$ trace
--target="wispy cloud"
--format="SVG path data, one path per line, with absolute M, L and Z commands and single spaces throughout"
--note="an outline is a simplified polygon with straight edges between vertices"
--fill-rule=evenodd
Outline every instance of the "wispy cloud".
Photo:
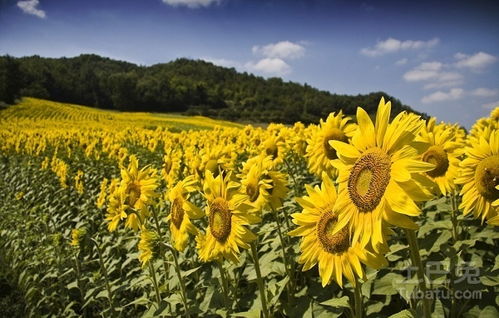
M 485 52 L 479 52 L 472 55 L 468 55 L 461 53 L 454 54 L 457 60 L 456 65 L 458 68 L 467 68 L 473 71 L 478 72 L 484 70 L 488 66 L 496 62 L 498 58 Z
M 269 58 L 292 59 L 300 58 L 304 56 L 305 52 L 305 47 L 299 44 L 288 41 L 282 41 L 270 44 L 262 46 L 256 45 L 252 47 L 252 52 L 256 55 L 260 55 Z
M 482 108 L 487 109 L 495 109 L 493 108 L 499 107 L 499 100 L 491 103 L 487 103 L 482 105 Z
M 458 100 L 465 96 L 465 91 L 461 88 L 453 88 L 448 91 L 449 92 L 442 91 L 438 91 L 423 97 L 421 101 L 426 104 L 431 103 L 437 102 L 452 101 Z
M 407 58 L 403 58 L 401 59 L 396 61 L 395 64 L 396 65 L 400 66 L 403 65 L 407 64 L 408 60 Z
M 245 64 L 245 67 L 251 71 L 261 72 L 266 74 L 273 75 L 285 75 L 291 73 L 291 66 L 283 60 L 279 58 L 264 58 L 255 63 L 256 62 L 249 62 Z
M 439 38 L 434 38 L 428 41 L 412 40 L 407 40 L 403 41 L 393 38 L 389 38 L 383 41 L 378 41 L 374 47 L 370 47 L 361 49 L 361 54 L 372 57 L 374 57 L 397 52 L 402 51 L 423 49 L 426 48 L 431 48 L 439 43 Z
M 205 57 L 200 58 L 205 61 L 210 62 L 216 65 L 224 67 L 233 68 L 231 67 L 237 68 L 241 68 L 243 65 L 240 63 L 236 61 L 228 59 L 220 58 L 215 58 Z
M 449 70 L 447 66 L 440 62 L 434 61 L 430 62 L 425 62 L 406 72 L 403 76 L 404 80 L 411 82 L 426 82 L 424 89 L 430 89 L 456 86 L 462 84 L 464 77 L 463 75 L 455 71 Z
M 38 8 L 39 2 L 39 0 L 26 0 L 24 1 L 19 1 L 18 0 L 17 5 L 24 13 L 34 15 L 38 17 L 43 19 L 46 18 L 46 12 Z
M 493 97 L 499 95 L 499 90 L 497 89 L 482 88 L 478 88 L 473 90 L 469 93 L 473 96 L 480 97 Z
M 189 8 L 195 9 L 196 8 L 207 7 L 213 4 L 218 4 L 222 1 L 220 0 L 162 0 L 163 2 L 164 3 L 175 7 L 180 6 L 185 6 Z

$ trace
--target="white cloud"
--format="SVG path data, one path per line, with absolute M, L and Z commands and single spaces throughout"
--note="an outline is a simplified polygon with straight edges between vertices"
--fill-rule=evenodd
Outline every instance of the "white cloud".
M 407 64 L 408 60 L 407 58 L 403 58 L 395 62 L 395 65 L 403 65 Z
M 443 66 L 443 64 L 439 62 L 424 62 L 410 71 L 406 72 L 403 76 L 405 80 L 410 82 L 417 81 L 421 81 L 433 79 L 437 78 Z
M 241 63 L 238 62 L 233 60 L 221 58 L 214 58 L 206 57 L 202 57 L 201 59 L 207 62 L 209 62 L 219 66 L 231 68 L 234 67 L 234 68 L 238 68 L 242 67 Z
M 482 88 L 478 88 L 470 92 L 471 95 L 479 97 L 491 97 L 495 96 L 499 94 L 499 90 L 497 89 Z
M 255 63 L 256 62 L 249 62 L 245 64 L 246 68 L 247 68 L 251 71 L 255 71 L 260 72 L 271 75 L 283 75 L 291 73 L 291 68 L 286 62 L 279 58 L 264 58 Z
M 211 5 L 212 4 L 218 4 L 222 1 L 220 0 L 162 0 L 163 2 L 164 3 L 173 6 L 177 7 L 178 6 L 185 6 L 189 8 L 194 8 L 207 7 Z
M 294 59 L 299 58 L 304 56 L 305 52 L 305 48 L 301 45 L 288 41 L 281 41 L 276 43 L 272 43 L 264 46 L 260 46 L 256 45 L 252 47 L 252 52 L 256 55 L 260 55 L 272 59 L 276 58 L 281 59 Z
M 460 88 L 453 88 L 448 91 L 449 92 L 439 91 L 435 92 L 422 98 L 422 103 L 430 103 L 437 102 L 450 101 L 457 100 L 463 97 L 465 94 L 464 90 Z
M 431 48 L 439 43 L 439 38 L 434 38 L 427 41 L 423 41 L 407 40 L 403 41 L 393 38 L 389 38 L 383 41 L 378 41 L 374 47 L 361 49 L 361 54 L 373 57 L 405 50 L 414 50 L 426 48 Z
M 487 109 L 493 109 L 497 107 L 499 107 L 499 100 L 491 103 L 484 104 L 483 103 L 482 108 Z
M 17 5 L 24 13 L 34 15 L 42 19 L 46 17 L 46 12 L 38 8 L 39 2 L 39 0 L 26 0 L 24 1 L 19 1 L 18 0 Z
M 472 55 L 468 55 L 461 53 L 454 54 L 457 60 L 456 65 L 458 68 L 468 68 L 474 71 L 480 71 L 497 61 L 497 57 L 484 52 L 479 52 Z
M 426 89 L 430 89 L 446 87 L 454 87 L 462 84 L 464 79 L 463 75 L 454 71 L 450 71 L 446 70 L 447 66 L 440 62 L 432 61 L 434 62 L 425 62 L 410 70 L 403 75 L 404 79 L 409 82 L 419 82 L 424 81 L 429 82 L 423 87 Z

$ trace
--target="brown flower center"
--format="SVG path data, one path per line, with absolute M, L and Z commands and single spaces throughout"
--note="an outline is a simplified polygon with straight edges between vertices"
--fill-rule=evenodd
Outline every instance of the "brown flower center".
M 324 135 L 323 142 L 323 146 L 325 154 L 328 159 L 333 160 L 338 158 L 336 151 L 329 143 L 329 141 L 334 140 L 336 140 L 344 142 L 348 142 L 348 138 L 347 137 L 343 132 L 343 131 L 337 128 L 330 128 Z
M 324 250 L 330 253 L 336 254 L 344 252 L 350 247 L 350 237 L 348 228 L 346 226 L 336 233 L 337 234 L 332 234 L 335 226 L 338 220 L 336 214 L 331 211 L 325 211 L 322 215 L 317 225 L 317 235 L 320 242 Z
M 171 209 L 171 218 L 172 222 L 177 229 L 180 229 L 181 225 L 182 224 L 185 212 L 183 208 L 183 200 L 180 198 L 175 198 L 172 204 Z
M 209 223 L 211 232 L 214 237 L 220 242 L 224 242 L 228 237 L 231 231 L 231 217 L 232 215 L 230 211 L 228 202 L 224 198 L 218 197 L 210 203 L 210 208 Z
M 475 174 L 475 180 L 476 186 L 480 194 L 485 198 L 490 201 L 496 201 L 499 197 L 499 190 L 496 189 L 496 187 L 499 183 L 499 155 L 495 155 L 484 159 L 479 163 L 476 169 Z
M 443 176 L 447 171 L 449 167 L 449 162 L 447 154 L 444 149 L 440 146 L 434 145 L 429 148 L 422 156 L 423 161 L 434 164 L 436 167 L 432 170 L 425 173 L 432 178 Z
M 140 184 L 136 181 L 129 183 L 127 187 L 127 192 L 128 196 L 126 202 L 129 206 L 133 207 L 135 204 L 139 199 L 141 195 L 141 188 Z
M 251 183 L 246 186 L 246 194 L 248 195 L 250 202 L 255 202 L 257 199 L 259 195 L 259 189 L 257 184 Z
M 273 143 L 268 144 L 265 150 L 267 155 L 267 156 L 271 156 L 273 160 L 278 157 L 278 148 L 276 144 L 272 142 Z
M 390 173 L 391 163 L 390 159 L 385 153 L 378 149 L 374 149 L 360 157 L 355 163 L 350 173 L 348 184 L 348 193 L 352 201 L 361 212 L 373 211 L 379 204 L 390 181 Z

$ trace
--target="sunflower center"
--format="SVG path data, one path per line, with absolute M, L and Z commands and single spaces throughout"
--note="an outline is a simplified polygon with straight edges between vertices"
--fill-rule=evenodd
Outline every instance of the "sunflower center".
M 250 202 L 252 202 L 256 201 L 259 195 L 259 190 L 257 185 L 252 183 L 246 186 L 246 194 L 248 195 Z
M 335 226 L 338 220 L 336 214 L 331 211 L 325 211 L 322 215 L 317 225 L 317 235 L 320 242 L 324 250 L 330 253 L 335 254 L 345 252 L 349 248 L 350 244 L 350 237 L 348 229 L 346 226 L 339 231 L 335 234 L 332 234 Z
M 434 164 L 436 166 L 433 170 L 426 172 L 428 176 L 433 177 L 433 178 L 443 176 L 447 171 L 449 167 L 449 162 L 447 154 L 444 149 L 440 146 L 434 145 L 429 148 L 422 156 L 423 161 Z
M 171 172 L 172 165 L 172 161 L 169 159 L 167 159 L 164 164 L 164 169 L 166 174 L 169 174 L 170 170 Z
M 496 189 L 496 187 L 499 183 L 499 155 L 495 155 L 484 159 L 479 163 L 476 169 L 475 174 L 475 182 L 478 190 L 481 195 L 485 198 L 490 201 L 494 201 L 499 198 L 499 190 Z
M 181 198 L 175 198 L 172 204 L 171 211 L 172 215 L 171 220 L 172 218 L 172 222 L 177 229 L 180 229 L 184 216 L 185 212 L 182 203 L 183 203 Z
M 141 189 L 140 184 L 137 183 L 137 182 L 133 182 L 128 185 L 127 190 L 128 196 L 127 200 L 127 204 L 130 206 L 134 206 L 136 202 L 137 202 L 141 195 Z
M 336 140 L 344 142 L 348 142 L 348 138 L 346 136 L 343 132 L 343 131 L 337 128 L 332 128 L 327 131 L 324 135 L 323 142 L 323 147 L 327 158 L 331 160 L 338 159 L 336 151 L 329 143 L 329 141 Z
M 231 230 L 231 214 L 228 203 L 225 199 L 219 197 L 214 200 L 210 205 L 210 212 L 209 219 L 210 229 L 213 236 L 220 242 L 224 242 L 230 234 Z
M 276 144 L 275 143 L 271 143 L 271 144 L 267 146 L 265 150 L 267 155 L 272 157 L 273 161 L 278 155 L 278 148 Z
M 390 172 L 391 164 L 390 159 L 386 154 L 379 150 L 374 150 L 365 154 L 358 159 L 351 170 L 348 182 L 348 193 L 352 201 L 361 212 L 373 211 L 378 205 L 382 198 L 390 180 Z

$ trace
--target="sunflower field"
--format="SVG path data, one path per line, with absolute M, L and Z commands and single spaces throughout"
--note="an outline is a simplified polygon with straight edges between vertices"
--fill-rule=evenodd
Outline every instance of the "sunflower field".
M 24 97 L 20 104 L 0 110 L 0 297 L 10 291 L 10 302 L 1 297 L 0 310 L 3 316 L 66 317 L 499 317 L 499 108 L 476 122 L 468 133 L 458 125 L 439 122 L 434 118 L 424 120 L 412 113 L 391 114 L 391 103 L 382 99 L 372 118 L 360 106 L 352 119 L 339 111 L 310 126 L 271 124 L 265 127 L 247 126 L 205 118 L 142 113 L 120 113 Z

